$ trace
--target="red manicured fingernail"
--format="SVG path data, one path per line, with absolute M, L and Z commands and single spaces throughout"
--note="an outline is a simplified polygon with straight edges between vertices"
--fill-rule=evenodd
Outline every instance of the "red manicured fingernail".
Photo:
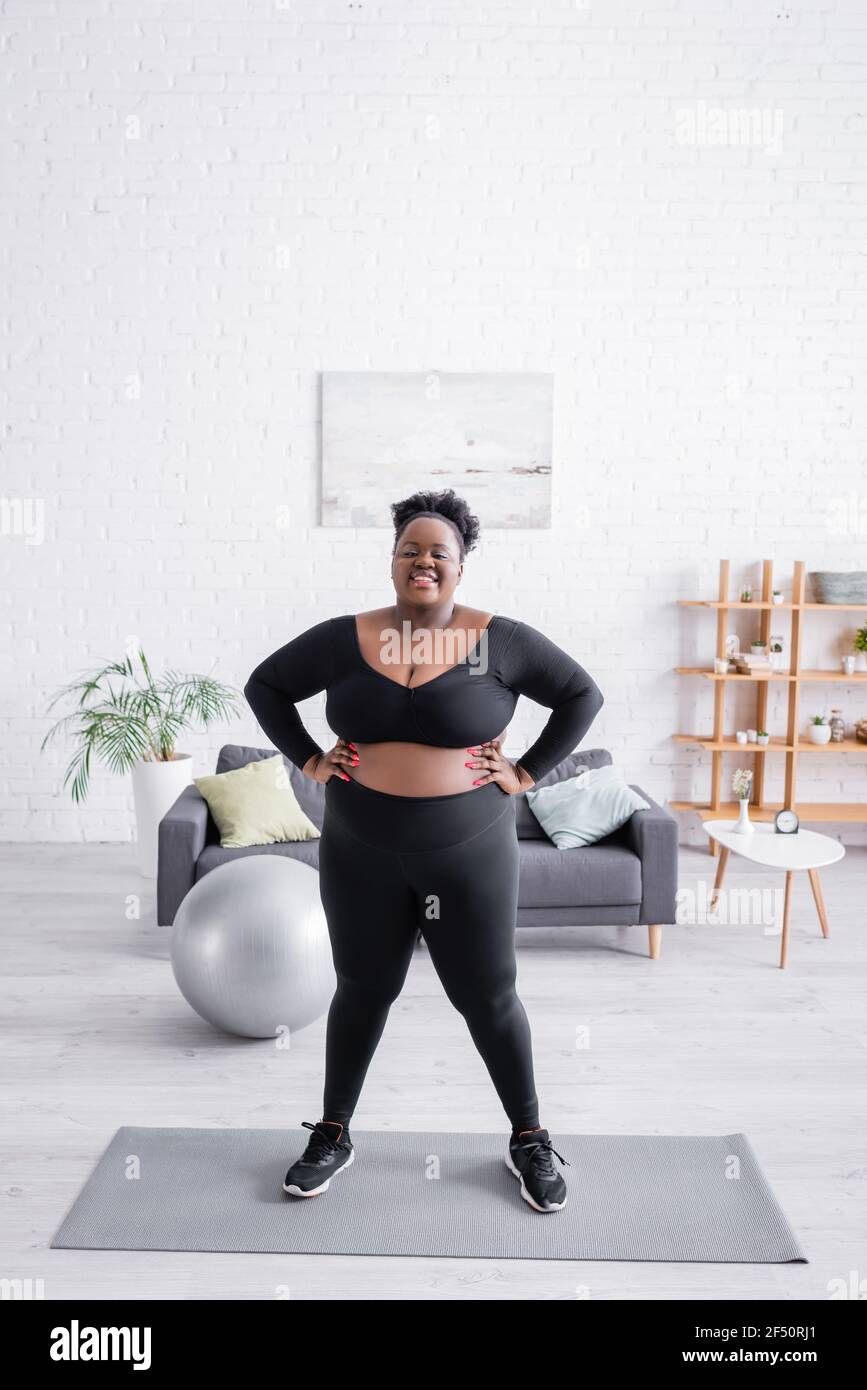
M 351 780 L 348 776 L 347 774 L 340 774 L 342 775 L 344 780 Z

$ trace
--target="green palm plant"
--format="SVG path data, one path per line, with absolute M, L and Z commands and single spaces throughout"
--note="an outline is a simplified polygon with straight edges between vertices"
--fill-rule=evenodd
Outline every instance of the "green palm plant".
M 185 674 L 170 669 L 160 680 L 155 680 L 142 648 L 136 653 L 144 676 L 136 671 L 132 656 L 107 664 L 93 675 L 84 676 L 64 686 L 49 702 L 49 711 L 62 697 L 77 697 L 77 707 L 54 724 L 43 739 L 40 752 L 61 731 L 72 730 L 79 743 L 64 775 L 63 788 L 72 780 L 71 795 L 77 804 L 87 797 L 92 760 L 99 757 L 113 773 L 125 773 L 140 761 L 172 761 L 178 735 L 198 721 L 205 727 L 235 711 L 240 692 L 205 675 Z

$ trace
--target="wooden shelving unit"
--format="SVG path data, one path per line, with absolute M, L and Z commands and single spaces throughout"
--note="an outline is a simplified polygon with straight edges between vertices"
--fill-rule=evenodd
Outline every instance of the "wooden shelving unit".
M 765 643 L 770 641 L 772 613 L 789 612 L 791 623 L 791 656 L 788 672 L 761 672 L 754 675 L 720 674 L 704 668 L 676 667 L 677 673 L 712 681 L 714 694 L 713 728 L 710 734 L 674 734 L 674 740 L 711 752 L 711 791 L 707 802 L 673 801 L 671 809 L 696 811 L 702 819 L 737 817 L 738 803 L 721 800 L 723 754 L 731 752 L 754 757 L 753 794 L 749 813 L 758 821 L 770 821 L 782 806 L 794 808 L 803 822 L 867 822 L 867 803 L 806 803 L 797 801 L 798 758 L 802 754 L 867 753 L 867 745 L 850 737 L 839 743 L 816 745 L 799 737 L 801 685 L 805 682 L 844 682 L 851 685 L 867 684 L 867 673 L 801 669 L 801 650 L 804 615 L 811 612 L 860 613 L 867 619 L 867 604 L 822 604 L 805 601 L 806 565 L 802 560 L 795 563 L 791 602 L 773 604 L 773 561 L 763 561 L 762 599 L 751 602 L 729 600 L 730 561 L 720 561 L 719 598 L 712 600 L 679 599 L 680 606 L 709 608 L 717 612 L 716 656 L 724 657 L 729 611 L 757 610 L 760 614 L 760 639 Z M 725 685 L 745 682 L 756 684 L 756 729 L 766 729 L 769 689 L 771 682 L 786 682 L 788 694 L 786 734 L 771 737 L 769 745 L 740 744 L 725 729 Z M 773 804 L 764 802 L 766 757 L 781 754 L 785 759 L 784 801 Z M 711 853 L 715 852 L 715 842 L 711 841 Z

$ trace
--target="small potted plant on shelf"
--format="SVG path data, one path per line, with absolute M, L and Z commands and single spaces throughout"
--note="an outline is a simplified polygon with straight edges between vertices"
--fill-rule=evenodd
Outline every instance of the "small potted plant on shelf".
M 768 731 L 762 730 L 757 730 L 757 744 L 763 746 L 768 746 L 770 737 Z
M 753 598 L 752 588 L 749 586 L 744 586 L 740 592 L 740 601 L 743 603 L 751 603 Z
M 752 833 L 755 829 L 749 818 L 748 809 L 752 789 L 753 773 L 748 769 L 736 769 L 732 781 L 732 790 L 739 803 L 739 820 L 732 825 L 732 831 L 739 833 Z
M 855 654 L 855 670 L 863 672 L 867 671 L 867 624 L 858 629 L 853 643 Z
M 824 745 L 830 742 L 831 734 L 831 730 L 830 725 L 826 723 L 825 717 L 821 715 L 815 715 L 808 727 L 807 732 L 809 741 L 817 745 Z
M 775 588 L 772 592 L 772 601 L 774 605 L 781 605 L 783 602 L 783 591 Z

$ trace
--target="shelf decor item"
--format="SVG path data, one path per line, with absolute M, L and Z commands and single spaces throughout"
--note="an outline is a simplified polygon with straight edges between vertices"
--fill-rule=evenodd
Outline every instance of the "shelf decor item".
M 768 746 L 770 737 L 768 731 L 761 730 L 757 732 L 757 744 L 763 746 Z
M 746 834 L 753 833 L 754 827 L 749 818 L 749 804 L 752 787 L 753 775 L 752 771 L 748 769 L 737 769 L 732 780 L 732 790 L 739 804 L 739 818 L 732 827 L 733 832 Z
M 823 604 L 867 604 L 867 571 L 857 572 L 839 572 L 817 571 L 809 573 L 808 578 L 811 583 L 815 602 Z
M 867 625 L 857 629 L 853 645 L 855 652 L 855 670 L 862 672 L 867 671 Z
M 740 602 L 745 603 L 751 603 L 753 599 L 753 592 L 751 586 L 746 586 L 741 589 L 740 596 Z
M 856 664 L 856 659 L 854 654 L 847 654 L 841 658 L 841 664 L 843 672 L 847 675 L 854 675 Z
M 777 589 L 772 590 L 772 602 L 776 605 L 782 605 L 784 596 L 782 590 Z
M 855 727 L 855 737 L 856 741 L 867 745 L 867 719 L 861 719 L 856 722 Z
M 845 723 L 840 709 L 832 709 L 831 713 L 831 717 L 829 725 L 831 733 L 830 741 L 833 743 L 842 743 L 845 738 Z
M 99 757 L 112 773 L 132 773 L 140 874 L 152 878 L 157 876 L 159 822 L 192 778 L 192 755 L 175 751 L 178 736 L 198 722 L 203 728 L 235 712 L 239 692 L 214 680 L 211 676 L 170 671 L 155 680 L 142 648 L 136 652 L 142 673 L 137 672 L 131 654 L 63 687 L 49 702 L 49 710 L 64 696 L 76 697 L 76 709 L 56 722 L 42 740 L 41 749 L 61 730 L 72 733 L 78 744 L 65 773 L 63 787 L 72 779 L 71 796 L 76 803 L 86 800 L 92 759 Z
M 807 729 L 807 734 L 809 741 L 817 745 L 825 745 L 829 743 L 831 738 L 831 730 L 830 725 L 826 723 L 824 716 L 818 715 L 813 717 Z

